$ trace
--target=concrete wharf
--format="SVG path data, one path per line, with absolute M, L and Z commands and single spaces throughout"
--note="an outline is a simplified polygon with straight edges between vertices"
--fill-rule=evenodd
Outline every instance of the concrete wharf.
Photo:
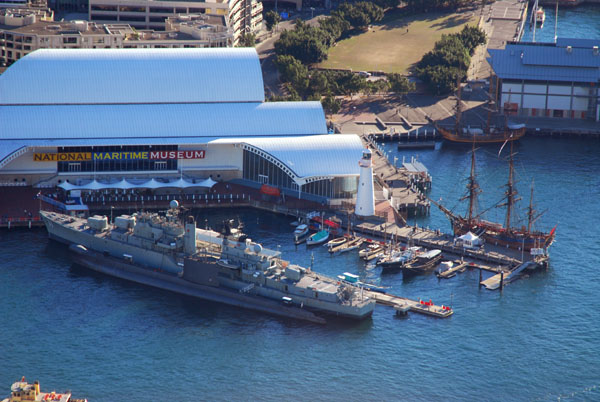
M 373 172 L 376 188 L 380 188 L 384 198 L 389 200 L 392 207 L 396 209 L 401 216 L 416 215 L 427 215 L 430 210 L 430 203 L 423 192 L 430 188 L 432 180 L 428 172 L 424 171 L 410 171 L 404 166 L 400 168 L 396 166 L 397 160 L 392 164 L 377 144 L 367 135 L 362 135 L 363 143 L 372 150 Z
M 367 296 L 375 300 L 379 304 L 394 307 L 399 312 L 403 312 L 410 311 L 416 313 L 423 314 L 439 318 L 447 318 L 453 314 L 453 310 L 447 306 L 439 306 L 429 302 L 417 301 L 402 297 L 389 294 L 370 291 L 366 291 Z

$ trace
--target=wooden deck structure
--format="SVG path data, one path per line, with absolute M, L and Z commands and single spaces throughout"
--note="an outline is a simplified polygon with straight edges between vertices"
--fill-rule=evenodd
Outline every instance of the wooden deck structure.
M 366 291 L 367 296 L 375 300 L 379 304 L 393 307 L 398 311 L 404 312 L 405 311 L 410 311 L 416 313 L 423 314 L 439 318 L 447 318 L 453 314 L 453 310 L 449 307 L 436 305 L 432 303 L 421 301 L 417 301 L 406 298 L 385 293 Z

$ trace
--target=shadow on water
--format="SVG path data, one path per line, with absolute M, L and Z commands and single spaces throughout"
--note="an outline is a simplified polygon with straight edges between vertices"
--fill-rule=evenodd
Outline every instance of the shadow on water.
M 312 328 L 335 332 L 353 329 L 365 332 L 372 328 L 372 318 L 359 321 L 331 315 L 316 313 L 326 319 L 326 324 L 322 325 L 300 320 L 264 313 L 180 294 L 142 284 L 134 283 L 124 279 L 110 276 L 73 263 L 69 270 L 71 278 L 91 278 L 98 284 L 106 285 L 119 292 L 121 296 L 129 294 L 145 301 L 149 306 L 160 305 L 163 312 L 153 320 L 161 319 L 168 321 L 173 325 L 179 325 L 183 322 L 197 323 L 201 322 L 204 326 L 208 323 L 224 320 L 242 327 L 254 327 L 259 328 L 271 323 L 277 323 L 285 328 Z

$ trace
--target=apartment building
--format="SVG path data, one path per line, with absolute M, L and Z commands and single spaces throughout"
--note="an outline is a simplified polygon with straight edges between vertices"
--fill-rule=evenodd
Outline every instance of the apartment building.
M 184 48 L 229 47 L 233 46 L 233 32 L 227 24 L 227 17 L 205 14 L 197 15 L 177 15 L 166 20 L 168 31 L 138 30 L 127 24 L 101 24 L 84 21 L 60 22 L 40 19 L 40 12 L 16 13 L 12 10 L 0 10 L 0 65 L 10 65 L 35 49 L 98 48 Z
M 160 0 L 156 1 L 142 0 L 89 0 L 89 20 L 100 23 L 121 23 L 128 24 L 136 28 L 149 29 L 166 29 L 166 19 L 178 14 L 213 14 L 227 17 L 234 34 L 234 44 L 237 44 L 242 34 L 254 32 L 260 28 L 262 21 L 262 3 L 256 0 L 215 0 L 193 1 L 170 1 Z

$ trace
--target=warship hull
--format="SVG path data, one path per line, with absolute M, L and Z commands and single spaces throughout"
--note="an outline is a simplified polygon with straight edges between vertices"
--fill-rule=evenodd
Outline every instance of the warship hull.
M 141 217 L 137 226 L 119 229 L 118 225 L 108 226 L 103 217 L 99 217 L 102 225 L 101 229 L 94 228 L 94 223 L 86 220 L 52 212 L 40 211 L 50 238 L 69 245 L 76 263 L 102 273 L 150 286 L 248 309 L 320 323 L 325 322 L 317 313 L 359 319 L 370 317 L 376 302 L 364 296 L 359 288 L 342 285 L 337 281 L 281 260 L 276 252 L 264 249 L 259 244 L 248 241 L 227 240 L 215 232 L 196 229 L 193 220 L 184 227 L 172 226 L 173 221 L 157 223 L 157 216 Z M 159 240 L 148 240 L 158 233 L 158 227 L 175 234 L 170 237 L 156 236 Z M 291 303 L 284 304 L 283 300 L 289 299 Z
M 155 270 L 151 270 L 121 261 L 113 257 L 106 257 L 99 253 L 89 250 L 83 251 L 77 247 L 69 247 L 73 252 L 72 258 L 74 263 L 97 272 L 126 280 L 188 296 L 225 304 L 237 307 L 274 315 L 303 320 L 320 324 L 325 324 L 325 319 L 316 315 L 310 311 L 293 306 L 287 306 L 277 301 L 242 293 L 236 290 L 193 283 L 177 276 Z

